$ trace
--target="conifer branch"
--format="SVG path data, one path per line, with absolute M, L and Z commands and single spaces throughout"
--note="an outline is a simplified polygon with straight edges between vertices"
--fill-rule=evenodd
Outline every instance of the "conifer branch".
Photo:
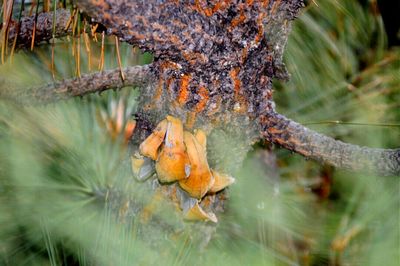
M 47 86 L 25 89 L 3 89 L 0 93 L 0 98 L 10 98 L 24 104 L 45 103 L 50 103 L 55 101 L 68 99 L 72 97 L 81 96 L 92 93 L 105 91 L 111 89 L 116 89 L 128 86 L 143 86 L 152 80 L 151 65 L 146 65 L 144 66 L 133 66 L 123 69 L 126 78 L 123 81 L 121 77 L 121 70 L 119 69 L 108 70 L 100 72 L 85 74 L 78 78 L 68 79 L 46 85 Z
M 15 47 L 16 49 L 27 48 L 31 47 L 32 42 L 32 38 L 34 35 L 34 44 L 37 45 L 43 42 L 49 42 L 53 37 L 53 20 L 54 12 L 44 12 L 37 15 L 37 17 L 34 15 L 26 17 L 22 17 L 20 23 L 14 20 L 10 21 L 8 28 L 8 45 L 12 45 L 17 35 Z M 54 37 L 59 38 L 66 36 L 72 32 L 72 25 L 69 25 L 71 20 L 71 12 L 66 9 L 56 9 L 56 15 Z
M 359 146 L 342 142 L 311 130 L 277 113 L 273 113 L 262 117 L 261 122 L 263 127 L 262 134 L 267 140 L 280 145 L 285 148 L 300 154 L 308 158 L 340 168 L 358 171 L 371 171 L 386 176 L 400 176 L 400 149 L 379 149 Z

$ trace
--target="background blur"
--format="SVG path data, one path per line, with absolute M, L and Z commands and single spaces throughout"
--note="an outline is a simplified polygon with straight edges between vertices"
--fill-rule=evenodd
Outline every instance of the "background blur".
M 197 230 L 208 230 L 212 239 L 196 239 L 193 235 L 184 232 L 171 237 L 171 228 L 179 228 L 182 222 L 167 211 L 151 227 L 141 228 L 137 210 L 151 201 L 146 192 L 148 187 L 133 180 L 127 155 L 129 149 L 122 136 L 122 129 L 109 125 L 121 120 L 124 127 L 136 108 L 137 92 L 130 88 L 38 107 L 19 107 L 0 99 L 0 265 L 190 265 L 400 265 L 400 180 L 394 177 L 387 178 L 338 170 L 306 160 L 302 157 L 264 143 L 258 143 L 249 154 L 240 171 L 234 174 L 237 182 L 230 187 L 224 213 L 218 213 L 219 223 L 215 226 L 192 225 Z M 390 15 L 400 3 L 389 1 L 377 1 L 333 0 L 310 1 L 294 24 L 284 58 L 292 78 L 286 83 L 276 82 L 274 96 L 279 112 L 318 131 L 350 143 L 386 148 L 399 147 L 400 132 L 400 51 L 398 35 L 399 18 Z M 54 43 L 37 47 L 32 51 L 19 51 L 0 66 L 1 88 L 22 88 L 41 85 L 52 81 L 99 70 L 101 43 L 88 40 L 83 36 L 79 38 L 70 36 Z M 120 51 L 123 66 L 152 62 L 152 57 L 121 43 Z M 105 69 L 118 68 L 114 38 L 105 41 Z M 52 68 L 52 49 L 54 53 L 54 64 Z M 384 24 L 380 10 L 385 16 Z

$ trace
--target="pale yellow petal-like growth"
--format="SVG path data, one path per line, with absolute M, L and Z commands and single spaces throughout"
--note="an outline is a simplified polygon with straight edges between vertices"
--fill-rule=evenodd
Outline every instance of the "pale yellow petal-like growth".
M 204 151 L 206 151 L 206 137 L 207 139 L 205 132 L 203 130 L 197 129 L 196 131 L 195 129 L 194 135 L 199 144 L 203 147 Z
M 166 119 L 167 123 L 167 128 L 165 137 L 165 141 L 157 160 L 156 165 L 156 169 L 159 181 L 162 182 L 171 182 L 184 179 L 188 177 L 190 172 L 190 163 L 186 151 L 184 143 L 183 130 L 183 126 L 181 120 L 168 115 Z
M 203 147 L 191 133 L 184 131 L 184 140 L 185 144 L 191 167 L 190 175 L 187 179 L 181 180 L 180 179 L 179 184 L 183 190 L 185 190 L 190 196 L 194 198 L 201 199 L 208 191 L 212 186 L 214 182 L 214 179 L 209 168 L 207 160 L 206 151 Z
M 166 134 L 167 128 L 167 124 L 168 124 L 167 120 L 162 120 L 157 126 L 154 130 L 152 134 L 145 139 L 140 145 L 139 149 L 141 154 L 144 156 L 150 157 L 151 159 L 156 160 L 158 156 L 158 150 L 164 140 L 164 138 Z
M 208 213 L 203 210 L 199 205 L 198 203 L 195 203 L 195 205 L 187 211 L 184 215 L 184 219 L 192 221 L 210 221 L 216 223 L 218 222 L 217 218 L 215 214 L 211 212 Z
M 222 190 L 235 182 L 235 179 L 232 177 L 226 174 L 220 173 L 214 170 L 211 170 L 213 176 L 215 180 L 213 186 L 210 188 L 209 193 L 215 193 Z

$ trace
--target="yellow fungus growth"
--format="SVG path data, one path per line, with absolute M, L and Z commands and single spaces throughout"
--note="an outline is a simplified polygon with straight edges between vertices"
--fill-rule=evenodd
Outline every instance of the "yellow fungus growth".
M 199 144 L 201 145 L 205 152 L 206 152 L 206 137 L 207 139 L 205 132 L 203 130 L 197 129 L 196 131 L 195 129 L 194 135 Z
M 141 155 L 149 157 L 155 161 L 158 157 L 158 150 L 162 143 L 163 143 L 165 135 L 166 135 L 167 127 L 168 123 L 167 120 L 162 120 L 157 126 L 154 130 L 152 134 L 145 139 L 141 144 L 139 148 Z
M 171 116 L 167 116 L 164 120 L 159 123 L 153 133 L 139 146 L 140 154 L 146 157 L 135 156 L 131 157 L 132 170 L 137 179 L 141 181 L 153 175 L 154 171 L 154 165 L 150 158 L 156 161 L 155 168 L 158 179 L 161 183 L 169 183 L 177 181 L 181 189 L 185 191 L 188 199 L 192 201 L 189 208 L 184 208 L 184 219 L 194 221 L 211 221 L 216 223 L 217 219 L 214 213 L 207 213 L 199 205 L 200 200 L 208 193 L 215 193 L 220 191 L 234 182 L 234 178 L 228 175 L 210 169 L 207 160 L 207 134 L 202 130 L 196 129 L 193 134 L 184 130 L 181 120 Z
M 183 190 L 185 190 L 190 196 L 194 198 L 201 199 L 208 191 L 214 183 L 214 179 L 209 168 L 205 149 L 197 140 L 192 134 L 188 132 L 184 132 L 184 139 L 190 163 L 191 168 L 189 178 L 179 181 L 179 184 Z
M 212 187 L 210 188 L 209 193 L 215 193 L 220 191 L 227 187 L 235 182 L 235 179 L 232 177 L 226 174 L 220 173 L 214 170 L 211 170 L 212 174 L 214 178 L 214 183 Z
M 190 168 L 190 164 L 185 149 L 183 134 L 183 126 L 182 121 L 178 119 L 168 115 L 166 119 L 167 123 L 167 127 L 164 144 L 159 155 L 157 159 L 156 166 L 157 175 L 160 182 L 171 182 L 187 178 L 189 176 Z
M 184 219 L 191 221 L 210 221 L 216 223 L 218 222 L 217 218 L 215 214 L 211 212 L 208 213 L 203 210 L 199 205 L 198 203 L 194 203 L 196 204 L 186 212 L 184 216 Z

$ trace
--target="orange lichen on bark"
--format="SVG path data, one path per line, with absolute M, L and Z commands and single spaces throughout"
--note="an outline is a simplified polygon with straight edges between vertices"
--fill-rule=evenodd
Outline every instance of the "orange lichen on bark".
M 270 132 L 273 134 L 280 134 L 284 131 L 283 130 L 272 127 L 269 129 L 269 133 Z
M 241 60 L 243 64 L 247 58 L 248 54 L 248 47 L 244 47 L 242 51 L 242 56 Z
M 222 1 L 218 1 L 214 6 L 212 10 L 212 14 L 216 13 L 218 11 L 226 9 L 230 4 L 233 1 L 229 0 L 224 0 Z
M 204 87 L 200 87 L 198 90 L 198 94 L 201 98 L 197 104 L 196 105 L 195 110 L 196 112 L 200 112 L 204 110 L 207 104 L 209 98 L 209 94 L 206 88 Z
M 264 8 L 268 6 L 269 4 L 269 0 L 260 1 L 262 2 L 262 7 Z
M 244 14 L 243 10 L 241 10 L 239 16 L 235 17 L 232 21 L 231 24 L 231 28 L 230 28 L 231 30 L 236 27 L 240 24 L 244 22 L 246 18 L 245 14 Z
M 264 13 L 260 13 L 257 19 L 258 30 L 257 34 L 254 39 L 254 43 L 257 44 L 261 41 L 264 35 L 264 27 L 263 20 L 265 16 L 265 14 Z
M 190 74 L 186 74 L 182 76 L 180 82 L 180 86 L 177 101 L 179 105 L 181 105 L 185 104 L 189 96 L 189 83 L 191 79 L 191 75 Z
M 216 1 L 218 2 L 212 7 L 204 7 L 208 4 L 207 3 L 206 1 L 199 0 L 195 0 L 195 3 L 194 8 L 197 12 L 202 13 L 207 16 L 209 17 L 220 10 L 222 10 L 226 9 L 229 5 L 231 1 L 231 0 Z
M 230 71 L 230 75 L 234 86 L 234 93 L 235 97 L 238 97 L 239 94 L 241 89 L 241 82 L 238 76 L 240 69 L 239 67 L 235 67 Z
M 230 72 L 230 76 L 234 86 L 234 95 L 236 102 L 238 105 L 235 104 L 234 109 L 234 111 L 241 113 L 246 112 L 247 108 L 247 102 L 245 97 L 242 92 L 242 85 L 241 81 L 238 76 L 240 69 L 239 67 L 235 67 L 237 68 L 233 68 Z
M 199 52 L 182 52 L 182 55 L 184 59 L 192 65 L 195 65 L 199 63 L 201 64 L 206 63 L 208 59 L 207 58 L 205 55 Z
M 253 5 L 254 1 L 255 0 L 246 0 L 247 7 L 248 5 L 249 7 Z

